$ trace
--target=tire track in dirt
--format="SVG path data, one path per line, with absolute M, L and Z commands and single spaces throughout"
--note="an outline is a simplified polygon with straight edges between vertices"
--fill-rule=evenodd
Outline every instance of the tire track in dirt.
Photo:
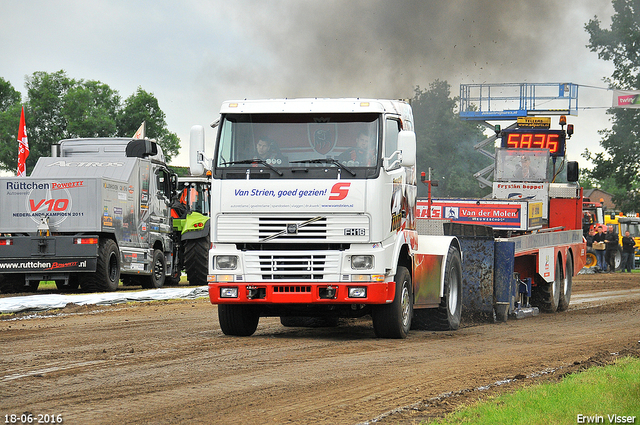
M 551 375 L 559 375 L 592 357 L 595 353 L 620 350 L 640 340 L 640 313 L 638 304 L 612 298 L 595 308 L 591 302 L 578 303 L 566 312 L 497 324 L 471 324 L 455 332 L 412 332 L 406 340 L 376 340 L 370 320 L 348 320 L 337 328 L 306 329 L 281 327 L 278 318 L 263 318 L 253 338 L 228 338 L 219 331 L 215 307 L 202 300 L 127 305 L 94 314 L 68 315 L 18 321 L 0 320 L 0 343 L 3 361 L 0 365 L 0 410 L 5 414 L 26 412 L 62 414 L 66 424 L 85 423 L 266 423 L 361 423 L 399 409 L 399 413 L 382 417 L 381 424 L 415 420 L 414 412 L 428 416 L 431 410 L 441 412 L 465 397 L 453 397 L 424 404 L 450 392 L 470 393 L 475 389 L 519 376 L 530 376 L 545 370 L 556 370 Z M 573 282 L 576 299 L 592 290 L 604 290 L 600 283 L 577 279 Z M 505 386 L 512 388 L 529 381 L 529 377 Z M 422 406 L 413 410 L 402 411 L 403 406 Z M 609 283 L 613 292 L 622 287 Z

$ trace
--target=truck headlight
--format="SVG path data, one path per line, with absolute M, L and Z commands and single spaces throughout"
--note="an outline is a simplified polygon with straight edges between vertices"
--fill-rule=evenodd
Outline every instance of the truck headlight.
M 220 290 L 220 298 L 238 298 L 238 287 L 221 287 Z
M 351 258 L 351 265 L 352 269 L 358 270 L 373 269 L 373 255 L 352 255 Z
M 237 267 L 237 263 L 238 257 L 234 255 L 221 255 L 215 257 L 215 268 L 219 270 L 235 270 Z

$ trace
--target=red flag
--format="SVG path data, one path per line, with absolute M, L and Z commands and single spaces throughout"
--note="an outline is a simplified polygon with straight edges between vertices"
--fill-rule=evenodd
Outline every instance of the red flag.
M 24 107 L 22 107 L 18 138 L 19 145 L 18 162 L 17 176 L 22 177 L 26 176 L 26 160 L 29 155 L 29 148 L 24 115 Z

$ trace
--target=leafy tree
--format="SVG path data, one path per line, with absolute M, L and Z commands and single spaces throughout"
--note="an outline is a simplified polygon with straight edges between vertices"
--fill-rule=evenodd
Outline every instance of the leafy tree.
M 77 80 L 70 78 L 62 70 L 54 73 L 36 72 L 26 78 L 27 98 L 25 102 L 25 117 L 29 142 L 30 154 L 27 160 L 27 174 L 31 171 L 40 156 L 49 156 L 50 146 L 62 139 L 82 137 L 131 137 L 143 121 L 146 121 L 148 137 L 157 139 L 164 150 L 167 161 L 179 151 L 179 140 L 177 135 L 168 131 L 164 114 L 160 109 L 156 98 L 140 88 L 122 104 L 120 95 L 106 84 L 92 80 Z M 14 90 L 8 82 L 0 77 L 0 141 L 5 142 L 0 144 L 0 169 L 15 171 L 17 167 L 17 137 L 20 115 L 20 93 Z
M 612 190 L 617 207 L 625 212 L 640 211 L 640 133 L 640 112 L 636 109 L 624 109 L 612 108 L 606 112 L 611 115 L 612 128 L 599 131 L 603 138 L 600 143 L 606 152 L 594 154 L 586 150 L 584 156 L 592 160 L 594 167 L 588 175 L 602 182 L 610 176 L 622 191 Z M 590 36 L 589 49 L 597 53 L 600 59 L 613 62 L 615 69 L 611 77 L 606 79 L 612 87 L 634 90 L 640 89 L 640 0 L 612 0 L 614 12 L 610 29 L 603 29 L 597 16 L 586 24 L 585 28 Z
M 17 167 L 18 142 L 17 141 L 20 117 L 21 106 L 20 102 L 21 98 L 21 94 L 13 88 L 9 82 L 0 77 L 0 158 L 9 158 L 12 160 L 7 163 L 0 160 L 0 169 L 7 171 L 15 171 Z
M 143 122 L 146 122 L 146 137 L 156 139 L 162 148 L 167 161 L 172 157 L 177 155 L 180 147 L 179 143 L 179 139 L 177 135 L 168 131 L 164 113 L 159 107 L 157 99 L 150 93 L 138 87 L 136 93 L 125 100 L 124 107 L 118 116 L 117 123 L 118 133 L 121 135 L 133 135 Z
M 476 122 L 460 120 L 455 111 L 458 98 L 450 98 L 450 85 L 445 81 L 437 80 L 430 84 L 428 90 L 422 90 L 416 86 L 412 100 L 417 140 L 417 171 L 428 173 L 428 168 L 432 167 L 432 180 L 438 180 L 438 186 L 432 189 L 432 196 L 449 197 L 481 197 L 489 193 L 489 189 L 481 189 L 473 174 L 491 163 L 491 160 L 485 157 L 474 149 L 473 144 L 485 138 L 480 127 Z M 427 197 L 427 185 L 420 185 L 418 189 L 420 197 Z
M 0 112 L 6 111 L 11 107 L 20 102 L 21 98 L 20 92 L 16 91 L 13 87 L 10 82 L 6 81 L 4 78 L 0 77 Z

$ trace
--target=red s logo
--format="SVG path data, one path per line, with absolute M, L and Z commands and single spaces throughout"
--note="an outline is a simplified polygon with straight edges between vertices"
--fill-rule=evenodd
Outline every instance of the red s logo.
M 345 199 L 348 194 L 349 190 L 350 184 L 349 182 L 338 183 L 334 184 L 331 190 L 331 194 L 328 199 L 331 200 L 341 200 Z

